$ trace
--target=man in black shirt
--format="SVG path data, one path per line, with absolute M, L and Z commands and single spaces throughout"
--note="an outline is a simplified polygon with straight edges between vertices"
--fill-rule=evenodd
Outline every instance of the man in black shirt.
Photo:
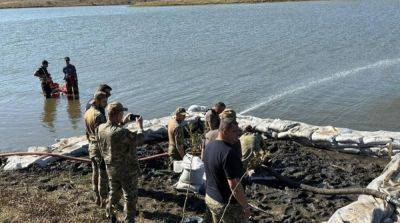
M 250 207 L 247 202 L 241 180 L 244 174 L 244 173 L 239 152 L 231 146 L 239 141 L 240 130 L 236 121 L 236 113 L 230 109 L 226 109 L 220 114 L 221 120 L 218 132 L 218 136 L 216 140 L 209 143 L 206 147 L 204 155 L 204 159 L 206 176 L 206 203 L 212 214 L 213 222 L 216 223 L 221 220 L 225 223 L 238 223 L 247 222 L 247 219 L 250 215 Z

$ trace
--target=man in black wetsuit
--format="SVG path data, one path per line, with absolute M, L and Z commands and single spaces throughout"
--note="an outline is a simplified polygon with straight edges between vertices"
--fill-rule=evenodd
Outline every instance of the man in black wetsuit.
M 42 66 L 34 73 L 34 76 L 39 77 L 39 78 L 41 82 L 42 91 L 46 98 L 50 98 L 51 96 L 52 89 L 51 86 L 52 80 L 51 75 L 48 71 L 47 69 L 48 65 L 49 64 L 47 60 L 43 60 L 42 62 Z

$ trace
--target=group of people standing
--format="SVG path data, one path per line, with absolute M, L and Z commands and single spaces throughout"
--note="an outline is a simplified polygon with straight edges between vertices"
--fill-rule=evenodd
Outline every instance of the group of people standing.
M 76 70 L 75 66 L 70 63 L 70 57 L 65 57 L 66 66 L 62 69 L 64 76 L 65 86 L 68 99 L 78 99 L 79 97 L 78 79 Z M 59 85 L 54 83 L 50 73 L 48 72 L 48 68 L 49 62 L 46 60 L 42 60 L 42 66 L 33 74 L 40 79 L 42 91 L 46 98 L 51 98 L 53 93 L 58 93 L 60 90 Z
M 89 144 L 89 153 L 93 168 L 92 183 L 98 205 L 106 209 L 107 216 L 112 222 L 116 222 L 116 215 L 118 204 L 122 197 L 124 201 L 124 222 L 135 222 L 139 168 L 137 153 L 137 147 L 144 143 L 143 121 L 142 117 L 131 113 L 123 114 L 128 110 L 119 102 L 108 103 L 108 99 L 111 95 L 111 87 L 104 84 L 99 86 L 94 94 L 93 99 L 88 103 L 85 114 L 86 133 Z M 212 222 L 245 222 L 250 213 L 250 207 L 247 201 L 242 183 L 243 177 L 246 173 L 246 162 L 253 153 L 260 150 L 263 146 L 261 137 L 253 132 L 251 127 L 247 127 L 244 135 L 238 126 L 235 111 L 226 107 L 224 103 L 219 102 L 211 110 L 207 111 L 205 124 L 206 130 L 204 146 L 201 157 L 205 163 L 206 183 L 206 194 L 205 201 L 212 217 Z M 170 161 L 182 160 L 185 154 L 185 133 L 186 129 L 184 121 L 187 115 L 185 108 L 178 107 L 168 122 L 169 149 Z M 127 123 L 135 121 L 138 128 L 135 132 L 131 131 L 124 127 Z

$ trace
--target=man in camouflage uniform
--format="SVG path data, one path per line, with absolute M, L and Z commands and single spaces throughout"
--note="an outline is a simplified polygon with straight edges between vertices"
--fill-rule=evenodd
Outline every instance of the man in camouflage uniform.
M 107 103 L 107 95 L 103 92 L 96 92 L 94 95 L 94 102 L 92 106 L 86 111 L 84 116 L 86 127 L 86 134 L 89 144 L 89 156 L 92 162 L 92 186 L 95 193 L 96 199 L 96 204 L 104 207 L 105 205 L 108 193 L 108 179 L 105 164 L 98 145 L 98 126 L 101 124 L 107 122 L 106 117 L 101 111 L 106 107 Z
M 185 108 L 180 107 L 176 109 L 176 110 L 171 118 L 168 122 L 168 129 L 169 145 L 168 152 L 170 157 L 171 163 L 171 165 L 174 160 L 182 160 L 185 154 L 184 145 L 184 132 L 185 126 L 184 128 L 183 122 L 185 119 L 187 114 Z
M 219 127 L 220 123 L 220 119 L 219 115 L 226 107 L 226 106 L 223 102 L 219 102 L 215 104 L 212 109 L 208 110 L 205 116 L 205 120 L 206 130 L 207 132 L 213 130 L 217 130 Z
M 245 127 L 244 133 L 240 138 L 241 147 L 242 155 L 242 161 L 244 169 L 247 169 L 249 163 L 253 158 L 259 154 L 262 156 L 264 154 L 262 149 L 265 145 L 264 141 L 262 137 L 259 133 L 255 132 L 252 126 L 249 125 Z
M 109 181 L 110 190 L 109 195 L 109 201 L 107 205 L 107 213 L 111 221 L 112 222 L 116 222 L 116 209 L 121 197 L 121 191 L 123 192 L 124 204 L 124 222 L 135 222 L 136 207 L 137 199 L 137 189 L 139 169 L 137 153 L 136 147 L 142 144 L 144 139 L 143 133 L 143 122 L 142 117 L 136 118 L 136 123 L 139 128 L 138 132 L 132 132 L 125 128 L 123 128 L 123 124 L 127 123 L 126 119 L 133 119 L 128 116 L 123 117 L 123 113 L 128 110 L 123 107 L 121 103 L 117 102 L 113 102 L 108 105 L 108 121 L 105 123 L 99 126 L 99 133 L 98 131 L 99 142 L 104 158 L 106 164 Z

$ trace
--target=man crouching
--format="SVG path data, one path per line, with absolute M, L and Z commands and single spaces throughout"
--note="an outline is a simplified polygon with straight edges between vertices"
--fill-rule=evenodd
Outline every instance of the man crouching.
M 99 126 L 98 134 L 99 138 L 99 144 L 101 148 L 106 166 L 109 179 L 110 192 L 107 207 L 107 212 L 108 216 L 112 222 L 116 222 L 116 207 L 118 204 L 121 197 L 121 189 L 123 193 L 124 203 L 124 218 L 123 222 L 135 222 L 135 218 L 137 198 L 137 189 L 139 169 L 136 146 L 143 144 L 143 121 L 142 117 L 136 118 L 136 123 L 139 128 L 138 132 L 132 132 L 125 128 L 123 128 L 123 124 L 127 122 L 123 119 L 124 111 L 128 110 L 123 107 L 121 103 L 117 102 L 113 102 L 107 106 L 108 114 L 108 121 L 105 123 Z

